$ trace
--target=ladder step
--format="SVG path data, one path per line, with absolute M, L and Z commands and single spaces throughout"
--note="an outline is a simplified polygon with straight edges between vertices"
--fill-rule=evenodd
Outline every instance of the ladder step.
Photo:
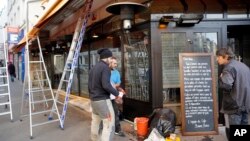
M 69 82 L 69 80 L 61 80 L 64 82 Z
M 10 94 L 8 93 L 4 93 L 0 94 L 0 96 L 5 96 Z
M 58 103 L 62 105 L 64 105 L 64 103 L 57 100 L 57 104 Z
M 28 61 L 31 63 L 42 63 L 44 61 Z
M 30 93 L 31 92 L 37 92 L 46 91 L 50 91 L 50 89 L 31 89 Z
M 47 79 L 42 79 L 44 80 L 32 80 L 32 82 L 40 82 L 47 81 Z
M 33 127 L 37 127 L 35 126 L 43 125 L 55 122 L 59 121 L 59 119 L 54 119 L 56 120 L 50 120 L 46 122 L 35 124 L 31 126 Z
M 41 103 L 49 101 L 53 101 L 53 99 L 47 99 L 43 100 L 30 102 L 33 104 Z
M 2 76 L 0 76 L 0 78 L 4 78 L 8 76 L 6 75 Z
M 31 113 L 31 115 L 38 115 L 39 114 L 47 113 L 55 110 L 44 110 L 45 111 L 33 112 L 33 113 Z M 56 110 L 56 109 L 55 109 Z
M 11 111 L 7 112 L 0 113 L 0 117 L 2 115 L 12 114 L 9 112 Z
M 9 102 L 3 102 L 5 103 L 0 103 L 0 106 L 5 105 L 7 105 L 11 103 Z
M 33 72 L 45 72 L 45 70 L 30 70 Z
M 0 87 L 7 86 L 9 85 L 7 84 L 4 84 L 0 85 Z
M 0 69 L 5 69 L 7 67 L 0 67 Z

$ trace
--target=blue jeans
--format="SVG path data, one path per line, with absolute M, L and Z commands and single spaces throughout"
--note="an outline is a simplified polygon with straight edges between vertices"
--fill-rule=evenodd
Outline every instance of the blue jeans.
M 229 133 L 230 129 L 230 125 L 248 125 L 248 113 L 244 111 L 245 112 L 240 112 L 233 114 L 226 114 L 224 115 L 225 117 L 226 133 L 228 140 L 230 140 L 230 131 Z
M 247 125 L 248 123 L 248 113 L 244 111 L 245 112 L 241 112 L 234 114 L 230 114 L 228 115 L 229 125 Z

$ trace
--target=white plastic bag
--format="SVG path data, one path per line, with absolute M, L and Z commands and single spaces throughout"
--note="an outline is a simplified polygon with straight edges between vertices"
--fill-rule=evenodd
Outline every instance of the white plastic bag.
M 165 141 L 164 137 L 160 134 L 156 128 L 153 128 L 153 129 L 149 135 L 147 139 L 143 140 L 146 141 Z

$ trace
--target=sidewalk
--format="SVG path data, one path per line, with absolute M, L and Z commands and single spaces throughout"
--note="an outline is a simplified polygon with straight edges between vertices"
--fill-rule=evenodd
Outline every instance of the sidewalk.
M 33 128 L 33 141 L 90 141 L 91 112 L 87 112 L 90 110 L 88 106 L 88 100 L 82 100 L 79 97 L 78 99 L 70 101 L 71 104 L 79 106 L 79 103 L 84 103 L 83 109 L 87 108 L 87 111 L 83 110 L 80 108 L 73 106 L 68 106 L 66 117 L 64 131 L 59 126 L 59 122 L 43 125 Z M 0 116 L 0 141 L 26 141 L 31 140 L 30 138 L 29 117 L 21 118 L 24 120 L 20 122 L 20 111 L 22 96 L 22 92 L 23 86 L 20 81 L 10 82 L 11 95 L 12 99 L 13 117 L 13 122 L 10 121 L 10 116 L 8 115 Z M 134 130 L 132 122 L 122 121 L 121 123 L 122 129 L 125 133 L 127 137 L 114 136 L 114 141 L 136 141 L 136 134 Z M 177 135 L 181 137 L 181 141 L 205 141 L 204 139 L 208 137 L 200 136 L 181 136 L 179 127 L 176 130 Z M 224 131 L 223 127 L 219 127 L 220 133 L 221 134 L 213 136 L 209 136 L 211 139 L 211 141 L 227 141 L 224 135 Z M 44 119 L 48 118 L 42 115 L 38 118 Z
M 39 126 L 33 128 L 33 141 L 90 141 L 90 133 L 91 117 L 91 113 L 85 111 L 78 108 L 72 106 L 68 106 L 66 117 L 64 131 L 59 126 L 59 122 Z M 8 115 L 0 116 L 0 141 L 26 141 L 31 140 L 30 138 L 29 117 L 24 117 L 22 122 L 20 119 L 20 112 L 22 92 L 23 86 L 19 80 L 14 82 L 10 82 L 11 96 L 12 100 L 13 116 L 13 122 L 10 121 L 10 116 Z M 122 137 L 115 136 L 113 141 L 128 141 L 132 139 L 128 136 Z M 47 118 L 42 115 L 38 118 Z

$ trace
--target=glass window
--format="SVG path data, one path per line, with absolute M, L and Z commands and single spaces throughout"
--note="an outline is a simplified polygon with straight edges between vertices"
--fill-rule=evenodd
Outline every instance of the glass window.
M 192 51 L 195 52 L 200 52 L 211 53 L 211 51 L 215 55 L 217 48 L 218 41 L 217 40 L 217 33 L 195 33 L 193 34 L 194 38 L 192 47 Z
M 206 18 L 209 19 L 223 19 L 223 14 L 206 14 Z
M 86 52 L 81 52 L 79 55 L 79 67 L 80 83 L 81 83 L 80 88 L 81 88 L 80 93 L 81 96 L 88 97 L 88 76 L 89 70 L 88 72 L 89 68 L 89 56 L 88 51 L 84 51 Z
M 162 46 L 162 62 L 163 84 L 163 88 L 174 88 L 179 87 L 179 53 L 183 52 L 187 49 L 186 40 L 186 33 L 163 33 L 161 34 Z
M 93 42 L 91 46 L 92 50 L 91 50 L 88 55 L 88 51 L 86 49 L 89 47 L 85 46 L 85 50 L 79 54 L 79 65 L 80 83 L 80 90 L 81 96 L 85 97 L 89 97 L 88 88 L 88 83 L 89 67 L 90 65 L 90 68 L 94 66 L 99 60 L 99 55 L 97 52 L 98 49 L 103 48 L 107 48 L 111 50 L 113 54 L 117 59 L 118 65 L 117 69 L 121 74 L 121 56 L 120 43 L 120 39 L 118 36 L 112 35 L 108 35 L 107 38 Z
M 130 33 L 130 37 L 129 39 L 130 45 L 125 45 L 124 52 L 124 58 L 125 78 L 125 88 L 127 92 L 127 98 L 129 98 L 148 102 L 149 100 L 149 76 L 150 72 L 149 65 L 149 57 L 148 34 L 148 30 L 144 31 L 139 31 Z
M 187 42 L 186 33 L 166 33 L 162 32 L 161 34 L 161 38 L 162 42 L 161 41 L 162 49 L 162 66 L 163 86 L 163 93 L 162 91 L 163 97 L 163 104 L 164 108 L 165 106 L 171 109 L 176 113 L 180 113 L 181 112 L 180 105 L 180 95 L 179 66 L 179 53 L 186 52 L 189 50 L 187 44 Z M 180 115 L 177 115 L 177 120 L 176 124 L 179 125 L 181 124 L 181 119 Z
M 185 33 L 178 33 L 162 32 L 161 35 L 162 57 L 162 62 L 163 90 L 162 95 L 163 93 L 163 99 L 164 107 L 167 107 L 171 109 L 177 113 L 181 113 L 180 104 L 180 91 L 179 68 L 179 53 L 192 52 L 202 52 L 207 53 L 211 52 L 215 53 L 217 49 L 218 43 L 218 36 L 216 32 L 210 33 L 198 32 L 191 34 L 192 36 L 191 40 L 187 40 L 187 34 Z M 177 125 L 181 124 L 181 119 L 180 115 L 177 115 Z M 217 73 L 217 65 L 215 67 L 215 71 L 213 72 Z M 215 74 L 215 77 L 217 77 L 217 74 Z
M 247 14 L 228 14 L 227 17 L 232 19 L 233 18 L 245 18 L 243 19 L 247 18 Z

